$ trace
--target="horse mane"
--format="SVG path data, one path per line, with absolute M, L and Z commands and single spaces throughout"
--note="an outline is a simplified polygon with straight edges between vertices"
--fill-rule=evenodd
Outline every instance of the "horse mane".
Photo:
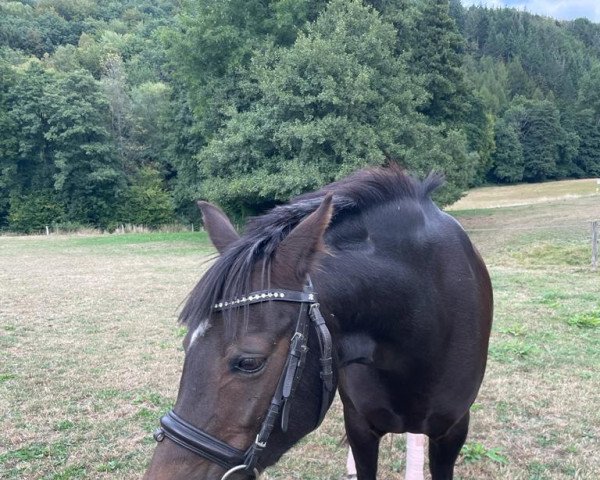
M 270 263 L 278 246 L 294 227 L 318 208 L 327 193 L 333 192 L 333 224 L 342 212 L 353 210 L 363 211 L 386 202 L 404 198 L 411 198 L 418 201 L 428 198 L 434 190 L 440 187 L 444 182 L 443 175 L 431 172 L 422 182 L 409 175 L 398 164 L 391 164 L 386 167 L 376 167 L 360 170 L 341 180 L 325 186 L 319 190 L 296 197 L 288 204 L 277 206 L 263 215 L 249 219 L 242 236 L 217 258 L 192 291 L 179 317 L 179 321 L 194 330 L 202 320 L 210 318 L 214 305 L 221 300 L 239 298 L 251 292 L 250 281 L 256 265 L 262 265 L 264 289 L 269 287 Z M 234 310 L 226 310 L 226 319 L 230 313 Z

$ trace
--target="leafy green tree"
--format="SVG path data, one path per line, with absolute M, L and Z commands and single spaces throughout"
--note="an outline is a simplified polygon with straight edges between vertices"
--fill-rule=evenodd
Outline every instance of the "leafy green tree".
M 521 97 L 517 97 L 503 118 L 513 125 L 519 135 L 520 142 L 523 150 L 524 166 L 523 179 L 529 181 L 541 181 L 559 177 L 559 169 L 561 149 L 566 140 L 566 133 L 560 122 L 560 112 L 554 103 L 549 100 L 531 100 Z
M 501 182 L 512 183 L 522 181 L 524 176 L 525 162 L 523 151 L 518 132 L 513 124 L 501 119 L 495 124 L 495 142 L 496 148 L 491 157 L 492 167 L 490 176 L 494 180 Z
M 64 218 L 64 207 L 58 199 L 54 191 L 50 189 L 44 190 L 36 190 L 23 195 L 12 194 L 10 204 L 9 225 L 11 230 L 26 233 L 40 233 L 48 226 L 61 222 Z
M 578 103 L 582 109 L 588 109 L 592 110 L 596 118 L 600 120 L 600 62 L 596 62 L 590 70 L 582 78 L 578 94 Z
M 526 116 L 521 119 L 521 141 L 523 148 L 525 163 L 524 178 L 529 181 L 541 181 L 557 177 L 557 165 L 559 161 L 560 146 L 564 138 L 564 132 L 560 123 L 560 113 L 557 107 L 549 101 L 538 101 L 532 100 L 525 102 Z
M 3 154 L 0 158 L 0 167 L 4 185 L 10 196 L 17 194 L 25 194 L 36 189 L 45 189 L 51 187 L 54 167 L 51 149 L 45 136 L 48 126 L 48 110 L 41 100 L 44 96 L 48 87 L 54 80 L 52 73 L 45 71 L 39 62 L 34 60 L 23 65 L 15 71 L 12 77 L 12 84 L 5 97 L 5 120 L 10 126 L 8 132 L 4 132 L 9 136 L 3 140 Z
M 56 169 L 54 187 L 67 207 L 67 216 L 69 220 L 87 224 L 97 225 L 105 227 L 116 220 L 115 211 L 119 196 L 125 184 L 123 168 L 117 159 L 114 142 L 109 132 L 110 119 L 108 102 L 101 92 L 100 85 L 86 72 L 79 70 L 60 76 L 55 84 L 49 86 L 43 102 L 51 112 L 47 120 L 49 127 L 44 137 L 52 144 Z
M 428 131 L 429 135 L 424 142 L 425 148 L 418 148 L 414 153 L 414 158 L 406 162 L 406 166 L 411 170 L 422 175 L 432 170 L 441 172 L 445 175 L 446 183 L 443 188 L 435 193 L 434 198 L 440 205 L 448 205 L 459 199 L 470 184 L 472 183 L 480 163 L 478 152 L 469 151 L 467 136 L 459 130 L 442 127 L 437 127 Z
M 578 156 L 581 145 L 581 138 L 577 132 L 568 128 L 564 125 L 564 121 L 561 121 L 562 133 L 558 140 L 559 156 L 557 163 L 557 170 L 556 178 L 580 177 L 585 174 L 581 171 L 575 160 Z
M 461 33 L 464 32 L 466 24 L 466 14 L 465 9 L 462 4 L 460 0 L 449 0 L 449 11 L 450 15 L 453 19 L 458 28 Z
M 199 220 L 199 214 L 194 202 L 198 197 L 198 187 L 202 181 L 196 156 L 203 146 L 202 139 L 198 132 L 198 122 L 193 113 L 193 108 L 186 91 L 179 82 L 173 81 L 170 98 L 165 110 L 165 116 L 158 119 L 160 128 L 164 133 L 165 146 L 159 163 L 165 172 L 165 177 L 171 188 L 178 213 L 189 219 Z M 173 128 L 174 123 L 178 128 Z
M 167 30 L 163 37 L 177 77 L 186 85 L 194 111 L 198 118 L 201 135 L 211 137 L 226 121 L 232 109 L 246 109 L 255 98 L 251 85 L 246 81 L 247 71 L 254 54 L 272 45 L 290 46 L 307 21 L 315 19 L 325 4 L 326 0 L 278 0 L 267 2 L 260 0 L 230 0 L 220 3 L 216 9 L 214 0 L 202 0 L 185 3 L 176 28 Z
M 486 176 L 491 167 L 491 157 L 496 148 L 494 133 L 495 118 L 493 114 L 487 112 L 485 107 L 484 100 L 477 95 L 474 95 L 469 105 L 469 109 L 464 126 L 464 130 L 469 141 L 469 150 L 478 154 L 478 162 L 475 174 L 470 183 L 473 185 L 480 185 L 486 181 Z
M 414 42 L 415 28 L 415 23 L 418 13 L 418 3 L 413 0 L 368 0 L 364 2 L 371 6 L 380 13 L 382 19 L 392 24 L 396 31 L 396 55 L 403 56 L 408 56 L 412 48 Z
M 129 135 L 131 127 L 131 101 L 126 90 L 126 75 L 124 69 L 123 60 L 120 55 L 113 54 L 107 56 L 104 61 L 104 73 L 101 79 L 101 83 L 103 91 L 108 101 L 111 121 L 111 127 L 112 135 L 116 142 L 118 155 L 120 160 L 124 166 L 129 166 L 129 147 Z
M 334 179 L 355 168 L 395 158 L 416 172 L 425 173 L 432 167 L 447 171 L 449 186 L 439 195 L 442 202 L 457 197 L 465 186 L 487 181 L 507 182 L 598 175 L 600 99 L 600 26 L 583 19 L 564 23 L 512 9 L 463 8 L 459 0 L 365 0 L 361 3 L 323 0 L 184 0 L 139 0 L 96 2 L 89 0 L 29 0 L 24 2 L 0 1 L 0 226 L 46 223 L 51 216 L 82 223 L 102 224 L 134 218 L 124 207 L 133 198 L 145 198 L 147 169 L 160 177 L 160 187 L 174 197 L 179 216 L 190 216 L 196 196 L 209 196 L 244 212 L 253 212 Z M 54 212 L 42 221 L 35 220 L 35 210 Z M 374 51 L 366 53 L 356 42 L 357 38 Z M 83 106 L 79 118 L 72 106 Z M 87 76 L 88 88 L 76 75 Z
M 585 45 L 596 58 L 600 57 L 600 24 L 592 22 L 591 20 L 584 18 L 578 18 L 571 22 L 566 22 L 565 25 L 566 30 L 572 34 Z
M 396 33 L 392 25 L 385 22 L 371 9 L 364 7 L 360 2 L 335 0 L 290 48 L 271 49 L 264 56 L 255 58 L 251 73 L 256 82 L 259 99 L 247 110 L 234 112 L 223 130 L 198 154 L 198 163 L 205 180 L 197 194 L 218 202 L 239 213 L 251 213 L 341 177 L 358 168 L 397 159 L 416 171 L 425 172 L 434 167 L 448 172 L 451 186 L 463 189 L 470 179 L 476 159 L 467 155 L 465 136 L 457 132 L 430 126 L 417 110 L 427 97 L 409 73 L 403 59 L 395 55 Z
M 160 172 L 152 167 L 143 167 L 136 176 L 136 181 L 126 192 L 123 196 L 120 211 L 120 221 L 131 224 L 151 227 L 155 227 L 174 222 L 174 211 L 172 198 L 164 188 Z
M 39 6 L 26 5 L 19 2 L 1 2 L 0 7 L 0 42 L 14 49 L 22 50 L 28 54 L 41 57 L 46 53 L 51 53 L 60 43 L 75 43 L 81 31 L 81 25 L 77 23 L 68 21 L 59 15 L 52 9 L 39 8 Z
M 131 146 L 135 151 L 129 153 L 137 165 L 143 165 L 147 163 L 162 163 L 164 167 L 168 163 L 164 156 L 166 151 L 169 147 L 169 134 L 173 131 L 172 119 L 170 115 L 170 100 L 172 92 L 167 84 L 163 82 L 146 82 L 133 89 L 131 93 L 131 134 L 130 138 Z
M 10 160 L 16 156 L 17 145 L 16 140 L 17 131 L 15 122 L 9 111 L 10 107 L 10 91 L 14 88 L 15 80 L 12 70 L 7 62 L 0 55 L 0 160 L 0 228 L 6 227 L 8 220 L 10 181 L 7 177 L 8 172 L 6 171 L 7 165 L 10 170 Z
M 501 115 L 506 109 L 510 102 L 509 81 L 509 77 L 506 65 L 502 62 L 499 62 L 488 56 L 485 56 L 478 60 L 468 56 L 465 62 L 466 76 L 476 98 L 471 101 L 472 105 L 476 105 L 478 100 L 482 101 L 486 113 L 490 113 L 495 116 Z

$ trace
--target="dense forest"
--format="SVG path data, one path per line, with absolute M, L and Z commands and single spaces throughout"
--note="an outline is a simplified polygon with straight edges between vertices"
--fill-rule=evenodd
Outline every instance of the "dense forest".
M 91 226 L 110 229 L 124 223 L 152 226 L 194 220 L 193 199 L 202 198 L 217 202 L 239 219 L 346 175 L 359 167 L 397 161 L 420 176 L 433 169 L 445 172 L 448 182 L 437 198 L 442 204 L 456 200 L 467 187 L 489 183 L 533 182 L 562 178 L 600 176 L 600 26 L 584 19 L 565 22 L 510 9 L 463 8 L 458 0 L 38 0 L 0 1 L 0 229 L 25 232 L 39 231 L 46 225 L 68 228 Z

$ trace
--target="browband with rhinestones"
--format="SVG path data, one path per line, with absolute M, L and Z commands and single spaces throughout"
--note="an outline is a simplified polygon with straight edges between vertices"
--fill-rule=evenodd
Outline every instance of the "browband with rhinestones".
M 283 290 L 266 290 L 254 292 L 241 298 L 236 298 L 231 300 L 223 301 L 214 304 L 213 309 L 216 311 L 222 310 L 258 303 L 269 301 L 281 301 L 301 303 L 312 303 L 316 302 L 316 294 L 311 292 L 310 293 L 297 291 Z

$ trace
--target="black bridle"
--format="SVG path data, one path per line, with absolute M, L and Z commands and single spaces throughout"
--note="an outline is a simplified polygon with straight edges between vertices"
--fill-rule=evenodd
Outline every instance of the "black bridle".
M 332 339 L 319 308 L 310 278 L 303 291 L 273 290 L 257 291 L 241 298 L 220 302 L 214 305 L 214 310 L 219 311 L 262 302 L 277 301 L 300 303 L 300 309 L 295 331 L 290 341 L 289 353 L 274 394 L 260 429 L 253 444 L 245 451 L 237 449 L 191 425 L 171 411 L 160 419 L 160 427 L 154 433 L 155 440 L 160 442 L 166 437 L 182 447 L 219 465 L 227 470 L 221 480 L 225 480 L 236 471 L 252 475 L 257 478 L 259 474 L 258 465 L 259 457 L 266 447 L 277 418 L 281 415 L 281 430 L 287 431 L 291 401 L 304 367 L 308 346 L 309 323 L 313 325 L 317 334 L 320 351 L 322 390 L 320 412 L 316 427 L 320 425 L 328 409 L 333 388 L 332 349 Z

